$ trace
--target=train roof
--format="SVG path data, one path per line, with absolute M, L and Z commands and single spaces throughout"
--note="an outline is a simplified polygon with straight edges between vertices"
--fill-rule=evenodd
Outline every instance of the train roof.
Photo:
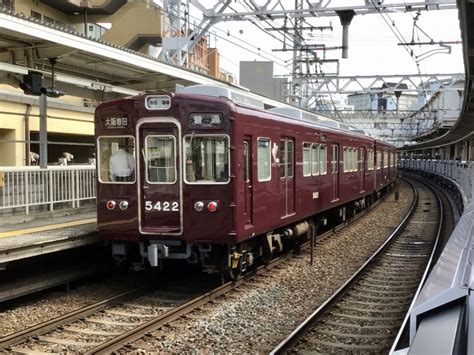
M 314 124 L 334 130 L 341 130 L 354 135 L 363 136 L 388 146 L 392 146 L 391 144 L 374 137 L 369 133 L 363 130 L 355 128 L 344 123 L 316 114 L 316 113 L 290 106 L 290 105 L 265 109 L 263 101 L 258 100 L 254 94 L 245 95 L 245 92 L 239 92 L 223 86 L 205 85 L 194 85 L 181 88 L 177 91 L 177 94 L 184 94 L 199 95 L 220 98 L 225 98 L 233 102 L 239 106 L 255 108 L 263 112 L 267 112 L 303 122 Z M 125 99 L 118 99 L 102 103 L 97 110 L 105 106 L 112 105 L 118 101 L 121 101 Z M 136 99 L 143 95 L 139 95 L 134 97 L 128 97 L 128 99 Z M 145 96 L 152 93 L 144 93 Z
M 221 86 L 205 85 L 193 85 L 179 89 L 179 93 L 192 94 L 196 94 L 215 97 L 224 97 L 236 103 L 254 107 L 265 110 L 263 101 L 258 100 L 243 93 L 239 93 L 229 88 Z M 324 117 L 315 113 L 297 108 L 287 106 L 285 107 L 275 107 L 267 109 L 266 111 L 307 122 L 317 123 L 324 126 L 353 132 L 369 136 L 364 130 L 357 130 L 344 123 Z
M 185 87 L 179 89 L 178 93 L 193 94 L 197 94 L 206 96 L 219 97 L 224 97 L 237 103 L 243 104 L 262 109 L 265 109 L 263 101 L 257 99 L 248 95 L 234 91 L 229 88 L 221 86 L 207 85 L 193 85 Z

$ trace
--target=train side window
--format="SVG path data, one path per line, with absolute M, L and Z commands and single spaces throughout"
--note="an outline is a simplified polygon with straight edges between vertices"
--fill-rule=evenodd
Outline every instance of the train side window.
M 135 141 L 133 136 L 104 136 L 98 138 L 97 142 L 98 160 L 98 175 L 100 183 L 121 183 L 130 184 L 135 182 L 136 159 L 135 156 Z
M 356 148 L 352 148 L 352 167 L 353 171 L 357 172 L 358 170 L 358 163 L 357 150 Z
M 377 152 L 376 155 L 376 168 L 377 170 L 381 169 L 382 165 L 382 154 L 381 152 Z
M 185 182 L 189 184 L 224 184 L 230 182 L 229 169 L 229 137 L 222 135 L 199 135 L 193 134 L 184 137 L 185 167 Z
M 343 172 L 348 172 L 349 170 L 348 166 L 349 164 L 348 149 L 349 148 L 345 147 L 343 149 Z
M 148 183 L 170 183 L 172 184 L 176 182 L 176 159 L 175 148 L 176 144 L 174 136 L 150 136 L 152 135 L 146 137 L 145 147 L 146 157 L 146 178 Z
M 319 167 L 320 165 L 320 174 L 323 175 L 327 174 L 327 146 L 325 145 L 320 145 L 319 150 L 319 154 L 320 162 Z
M 353 150 L 352 148 L 348 148 L 348 158 L 347 171 L 352 172 L 353 170 Z
M 279 147 L 280 153 L 280 178 L 286 177 L 285 176 L 286 158 L 285 140 L 283 139 L 281 140 L 280 141 L 280 149 Z
M 338 173 L 339 167 L 339 146 L 337 145 L 333 145 L 332 148 L 332 168 L 331 173 Z
M 374 151 L 371 149 L 368 150 L 367 166 L 367 170 L 374 170 Z
M 294 141 L 288 138 L 280 139 L 280 178 L 292 178 L 294 174 Z
M 315 175 L 319 175 L 319 164 L 318 166 L 319 158 L 319 148 L 317 144 L 312 144 L 311 147 L 311 172 L 313 176 Z
M 389 165 L 388 158 L 388 152 L 384 152 L 383 155 L 383 166 L 384 168 L 388 168 L 388 163 Z
M 258 170 L 258 181 L 271 181 L 271 142 L 269 138 L 258 138 L 257 142 Z
M 361 147 L 359 150 L 359 157 L 358 161 L 359 167 L 361 171 L 365 170 L 365 151 L 364 147 Z
M 311 174 L 312 153 L 311 148 L 311 144 L 309 143 L 303 143 L 303 176 L 310 176 Z
M 290 139 L 287 139 L 287 155 L 288 163 L 287 161 L 288 167 L 288 178 L 292 178 L 294 175 L 294 141 Z
M 249 182 L 250 180 L 250 174 L 249 167 L 250 169 L 249 154 L 249 145 L 247 141 L 244 141 L 243 145 L 244 159 L 244 180 L 245 182 Z

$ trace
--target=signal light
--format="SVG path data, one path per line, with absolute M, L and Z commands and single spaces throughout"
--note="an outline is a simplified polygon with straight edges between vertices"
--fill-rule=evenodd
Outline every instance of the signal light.
M 119 208 L 122 210 L 126 210 L 127 209 L 129 205 L 128 201 L 121 201 L 119 204 Z
M 116 204 L 116 202 L 112 200 L 108 200 L 110 201 L 107 201 L 106 205 L 107 209 L 112 210 L 115 208 Z
M 208 203 L 207 207 L 209 212 L 213 212 L 217 211 L 218 206 L 217 202 L 213 201 L 212 201 Z
M 38 72 L 30 71 L 28 71 L 28 74 L 23 76 L 23 82 L 19 85 L 26 95 L 30 95 L 39 96 L 43 93 L 41 92 L 42 88 L 42 74 Z
M 52 86 L 50 87 L 41 87 L 40 91 L 41 93 L 42 94 L 47 96 L 50 97 L 56 98 L 64 95 L 65 93 L 57 87 Z

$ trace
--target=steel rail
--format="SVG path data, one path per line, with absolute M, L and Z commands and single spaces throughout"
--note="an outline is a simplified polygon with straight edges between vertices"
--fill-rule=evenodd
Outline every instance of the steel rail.
M 419 197 L 418 192 L 411 183 L 407 181 L 411 187 L 414 194 L 414 198 L 409 210 L 397 228 L 392 233 L 389 237 L 357 271 L 325 301 L 281 342 L 270 352 L 271 355 L 280 354 L 288 350 L 297 342 L 301 335 L 305 333 L 313 324 L 343 296 L 346 292 L 367 270 L 369 265 L 371 265 L 376 259 L 391 243 L 404 229 L 417 208 Z
M 260 275 L 268 271 L 289 259 L 296 253 L 293 249 L 285 254 L 273 259 L 270 264 L 260 266 L 254 270 L 241 276 L 234 282 L 229 282 L 190 301 L 143 324 L 96 347 L 87 351 L 86 354 L 99 353 L 108 353 L 116 350 L 120 348 L 125 344 L 138 339 L 148 332 L 153 330 L 166 323 L 170 322 L 208 302 L 238 287 L 251 278 L 255 276 Z M 143 292 L 146 288 L 138 288 L 111 297 L 79 309 L 72 312 L 26 329 L 9 335 L 0 339 L 0 350 L 4 350 L 23 341 L 28 338 L 46 333 L 65 324 L 90 315 L 99 310 L 111 306 L 127 301 Z M 372 204 L 369 208 L 362 211 L 352 218 L 317 236 L 316 242 L 321 242 L 331 236 L 335 232 L 340 230 L 359 219 L 377 206 L 380 202 L 380 200 Z M 310 242 L 308 241 L 299 246 L 301 250 L 307 250 L 310 246 Z
M 139 326 L 108 341 L 84 353 L 85 354 L 108 354 L 121 348 L 126 344 L 139 339 L 144 335 L 160 327 L 167 323 L 171 322 L 209 302 L 229 292 L 245 283 L 249 279 L 255 276 L 260 275 L 272 269 L 290 258 L 296 253 L 292 250 L 287 253 L 273 260 L 267 265 L 262 265 L 252 271 L 241 276 L 235 281 L 231 281 L 224 284 L 177 307 L 170 311 L 158 316 Z M 302 246 L 307 247 L 310 243 L 306 243 Z M 330 231 L 322 235 L 333 233 Z
M 435 256 L 440 246 L 439 242 L 441 237 L 442 230 L 444 226 L 445 222 L 444 215 L 444 205 L 442 201 L 441 197 L 438 191 L 440 187 L 436 187 L 435 185 L 428 182 L 413 178 L 421 183 L 430 185 L 432 190 L 437 198 L 440 211 L 440 221 L 437 232 L 436 237 L 431 254 L 423 274 L 421 280 L 413 298 L 409 308 L 397 334 L 397 335 L 389 352 L 391 355 L 395 350 L 400 340 L 410 319 L 410 314 L 415 304 L 417 298 L 423 287 L 435 261 Z
M 138 340 L 148 333 L 162 326 L 167 323 L 171 322 L 203 305 L 236 288 L 243 284 L 248 279 L 266 272 L 292 257 L 296 253 L 292 250 L 287 253 L 273 260 L 267 265 L 262 265 L 250 272 L 241 276 L 234 282 L 229 282 L 190 301 L 139 326 L 100 345 L 92 349 L 88 350 L 85 354 L 107 354 L 118 350 L 128 343 Z M 335 232 L 345 227 L 360 218 L 380 203 L 378 200 L 369 209 L 362 211 L 349 221 L 349 220 L 318 236 L 317 241 L 319 242 L 327 238 Z M 310 241 L 301 244 L 301 250 L 309 249 Z
M 46 333 L 66 323 L 88 316 L 101 309 L 124 302 L 144 292 L 145 288 L 136 288 L 113 296 L 108 298 L 84 307 L 78 309 L 74 311 L 61 316 L 57 317 L 45 322 L 23 330 L 19 332 L 13 333 L 4 337 L 0 338 L 0 350 L 6 350 L 4 349 L 22 342 L 27 338 Z

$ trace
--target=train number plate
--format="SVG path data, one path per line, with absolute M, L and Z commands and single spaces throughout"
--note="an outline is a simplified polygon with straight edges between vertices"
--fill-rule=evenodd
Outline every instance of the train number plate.
M 174 212 L 178 212 L 179 210 L 179 203 L 177 202 L 161 201 L 153 202 L 155 201 L 147 201 L 149 200 L 145 201 L 145 210 L 148 211 L 155 211 Z

